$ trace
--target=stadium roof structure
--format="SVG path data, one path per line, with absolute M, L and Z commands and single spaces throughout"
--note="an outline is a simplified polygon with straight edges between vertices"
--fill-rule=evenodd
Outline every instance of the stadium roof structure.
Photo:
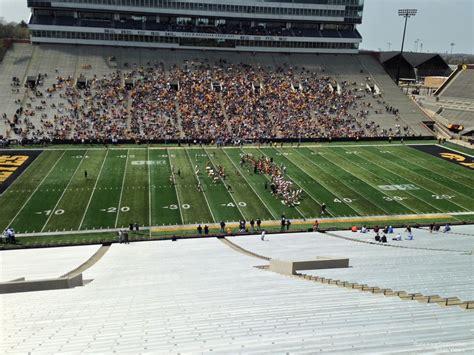
M 449 66 L 439 54 L 431 53 L 425 53 L 405 52 L 402 54 L 401 69 L 401 78 L 416 79 L 428 76 L 445 76 L 449 75 L 450 70 Z M 388 52 L 379 52 L 379 60 L 389 74 L 393 79 L 396 75 L 400 55 L 400 51 L 392 51 Z
M 2 307 L 2 336 L 0 347 L 1 353 L 16 352 L 125 352 L 129 353 L 150 352 L 319 352 L 323 351 L 368 353 L 468 351 L 474 349 L 473 312 L 457 306 L 444 307 L 437 304 L 418 301 L 319 282 L 296 275 L 290 277 L 257 267 L 269 262 L 252 256 L 289 259 L 322 256 L 340 256 L 350 258 L 350 268 L 342 269 L 312 270 L 309 274 L 415 292 L 454 296 L 464 299 L 473 299 L 472 251 L 473 226 L 455 226 L 452 233 L 447 234 L 416 230 L 414 241 L 388 242 L 389 246 L 370 244 L 373 235 L 343 232 L 326 235 L 317 233 L 268 235 L 263 242 L 259 236 L 241 236 L 222 241 L 214 238 L 123 244 L 113 244 L 95 265 L 84 271 L 88 284 L 73 289 L 0 295 Z M 2 252 L 2 281 L 24 276 L 37 277 L 56 276 L 92 252 L 91 247 L 72 247 L 35 250 Z

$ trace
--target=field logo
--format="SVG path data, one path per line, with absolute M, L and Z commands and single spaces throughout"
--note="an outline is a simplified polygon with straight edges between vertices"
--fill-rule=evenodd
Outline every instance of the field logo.
M 4 183 L 9 178 L 29 159 L 29 155 L 0 155 L 0 184 Z
M 423 152 L 452 163 L 458 165 L 465 167 L 465 168 L 474 169 L 474 165 L 473 158 L 471 155 L 456 151 L 450 149 L 442 146 L 436 145 L 410 145 L 410 147 Z
M 458 154 L 447 152 L 442 152 L 444 153 L 440 153 L 440 156 L 447 159 L 454 160 L 460 162 L 464 161 L 465 159 L 466 158 Z
M 461 165 L 474 169 L 474 163 L 472 162 L 465 162 L 466 158 L 466 157 L 463 156 L 458 154 L 447 152 L 443 152 L 439 154 L 441 157 L 449 160 L 453 160 L 457 162 Z
M 167 165 L 167 161 L 163 160 L 146 160 L 144 161 L 138 160 L 131 162 L 131 165 L 136 165 L 140 166 L 147 165 Z
M 398 191 L 396 190 L 402 191 L 415 190 L 419 190 L 419 188 L 413 184 L 401 184 L 397 185 L 381 185 L 377 186 L 382 190 L 387 191 Z
M 0 152 L 0 194 L 2 194 L 21 173 L 41 154 L 41 150 L 4 150 Z

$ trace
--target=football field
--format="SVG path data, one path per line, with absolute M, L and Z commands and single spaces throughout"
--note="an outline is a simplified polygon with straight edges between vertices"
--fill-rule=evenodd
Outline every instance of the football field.
M 18 233 L 33 233 L 61 231 L 85 231 L 124 227 L 136 222 L 142 226 L 163 226 L 257 219 L 278 221 L 283 213 L 289 219 L 299 220 L 320 218 L 321 204 L 327 204 L 327 217 L 420 215 L 446 213 L 468 216 L 474 215 L 474 174 L 471 168 L 448 161 L 407 146 L 394 144 L 361 145 L 283 147 L 253 146 L 238 148 L 193 147 L 176 147 L 172 148 L 129 146 L 106 149 L 98 147 L 44 150 L 18 178 L 0 196 L 0 229 L 12 226 Z M 286 177 L 303 191 L 300 205 L 290 208 L 269 192 L 270 176 L 262 174 L 254 174 L 253 170 L 240 165 L 240 156 L 245 153 L 273 158 L 275 164 L 286 166 Z M 219 166 L 225 167 L 226 179 L 213 182 L 206 173 L 206 167 L 214 170 Z M 200 174 L 195 174 L 196 165 Z M 174 176 L 174 185 L 169 179 Z M 199 182 L 203 190 L 197 188 Z

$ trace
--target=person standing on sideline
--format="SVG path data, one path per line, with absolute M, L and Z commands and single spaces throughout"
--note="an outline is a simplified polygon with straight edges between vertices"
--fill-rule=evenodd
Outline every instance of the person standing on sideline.
M 315 220 L 313 224 L 313 231 L 318 231 L 319 227 L 319 223 L 318 220 Z
M 261 226 L 261 221 L 259 217 L 256 222 L 257 226 L 257 228 L 260 232 Z
M 220 223 L 220 232 L 223 233 L 224 233 L 226 224 L 224 223 L 226 222 L 222 221 Z
M 254 232 L 255 230 L 254 225 L 255 227 L 255 221 L 252 219 L 250 220 L 251 232 Z
M 207 235 L 209 234 L 209 229 L 208 225 L 205 225 L 204 228 L 204 234 Z
M 321 206 L 321 216 L 324 216 L 326 213 L 326 205 L 324 202 Z
M 88 178 L 88 173 L 86 169 L 84 172 L 84 176 L 87 181 Z
M 201 235 L 202 235 L 202 228 L 200 224 L 199 224 L 197 228 L 198 234 Z
M 286 225 L 286 230 L 289 231 L 291 225 L 291 221 L 288 219 L 287 218 Z
M 280 231 L 283 232 L 286 224 L 286 219 L 284 215 L 282 215 L 281 218 L 281 227 Z

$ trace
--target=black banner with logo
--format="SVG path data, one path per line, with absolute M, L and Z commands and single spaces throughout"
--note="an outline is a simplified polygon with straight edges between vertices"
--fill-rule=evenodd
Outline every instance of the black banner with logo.
M 34 150 L 30 151 L 22 150 L 17 151 L 9 150 L 0 150 L 0 194 L 2 194 L 25 169 L 41 154 L 41 150 Z
M 434 145 L 410 145 L 410 147 L 421 151 L 434 156 L 451 162 L 469 169 L 474 169 L 474 165 L 473 158 L 464 153 L 460 152 L 456 152 L 448 148 L 442 146 Z

